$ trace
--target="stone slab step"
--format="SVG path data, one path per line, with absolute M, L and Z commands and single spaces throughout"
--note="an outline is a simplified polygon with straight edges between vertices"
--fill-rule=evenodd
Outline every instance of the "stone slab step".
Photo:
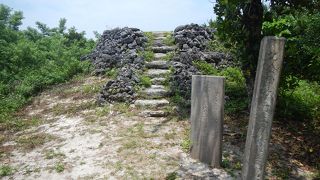
M 148 62 L 146 63 L 146 67 L 152 69 L 150 68 L 157 69 L 168 69 L 169 67 L 168 63 L 167 61 L 159 60 L 158 61 L 154 61 Z
M 164 78 L 153 78 L 152 80 L 151 78 L 151 83 L 155 85 L 163 85 L 165 83 L 166 79 Z
M 144 97 L 149 99 L 153 98 L 151 99 L 156 99 L 163 98 L 167 96 L 168 96 L 169 93 L 168 90 L 167 90 L 163 88 L 157 87 L 159 88 L 150 87 L 152 88 L 148 88 L 140 92 L 141 93 L 141 97 Z
M 165 45 L 162 39 L 156 39 L 153 44 L 154 47 L 160 47 L 165 46 Z
M 152 32 L 155 38 L 158 37 L 166 37 L 164 36 L 168 33 L 172 33 L 168 31 L 154 31 Z
M 137 106 L 142 107 L 152 107 L 156 108 L 161 107 L 168 105 L 169 105 L 169 101 L 165 99 L 154 99 L 150 100 L 136 100 L 134 104 Z
M 147 72 L 147 76 L 151 77 L 152 78 L 161 77 L 165 77 L 166 74 L 170 72 L 169 70 L 159 69 L 149 69 Z
M 156 60 L 160 60 L 162 59 L 167 55 L 165 53 L 155 53 L 154 56 Z
M 159 37 L 155 37 L 154 39 L 155 41 L 158 40 L 162 41 L 167 38 L 163 36 Z
M 165 86 L 161 85 L 151 85 L 150 89 L 151 88 L 156 89 L 165 89 Z
M 175 48 L 171 46 L 159 46 L 157 47 L 152 47 L 152 51 L 155 53 L 165 53 L 170 52 L 175 50 Z
M 141 111 L 143 112 L 139 113 L 139 116 L 144 117 L 164 117 L 168 116 L 168 112 L 159 110 L 160 111 L 151 111 L 147 110 L 145 111 Z

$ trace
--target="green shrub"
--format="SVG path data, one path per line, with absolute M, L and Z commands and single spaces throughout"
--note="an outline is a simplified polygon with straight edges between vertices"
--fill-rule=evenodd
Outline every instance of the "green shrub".
M 168 46 L 173 46 L 175 42 L 175 41 L 173 37 L 172 33 L 166 33 L 165 35 L 165 39 L 163 41 L 164 44 Z
M 106 76 L 113 79 L 117 77 L 118 73 L 118 69 L 114 68 L 111 69 L 107 71 L 106 72 Z
M 144 58 L 146 60 L 144 61 L 149 61 L 149 62 L 153 60 L 155 57 L 155 56 L 154 52 L 149 50 L 144 50 L 146 51 L 139 52 L 138 55 L 139 56 Z
M 199 69 L 199 72 L 200 70 L 202 74 L 207 75 L 216 75 L 218 74 L 218 70 L 215 68 L 210 64 L 205 61 L 204 61 L 196 60 L 198 61 L 193 61 L 193 65 L 198 69 Z
M 168 61 L 172 60 L 175 54 L 175 52 L 168 52 L 164 58 L 162 58 L 166 61 Z
M 147 47 L 151 47 L 153 45 L 155 37 L 154 36 L 152 32 L 144 32 L 144 35 L 148 38 Z
M 315 82 L 309 82 L 302 79 L 294 89 L 281 91 L 278 101 L 277 112 L 277 116 L 280 118 L 309 122 L 308 124 L 310 128 L 311 128 L 320 134 L 320 110 L 319 112 L 320 104 L 320 85 Z
M 1 166 L 0 167 L 0 175 L 1 177 L 6 176 L 8 176 L 12 174 L 13 173 L 13 169 L 9 166 L 7 165 L 3 165 Z
M 56 172 L 60 173 L 64 171 L 65 169 L 65 167 L 63 163 L 60 162 L 56 164 L 54 168 L 55 168 Z
M 218 70 L 210 64 L 204 61 L 194 61 L 193 64 L 203 73 L 201 74 L 209 75 L 224 76 L 226 79 L 226 89 L 225 94 L 230 98 L 226 101 L 225 110 L 227 114 L 230 114 L 237 113 L 246 109 L 247 109 L 248 105 L 248 101 L 246 89 L 245 79 L 243 74 L 240 68 L 236 67 L 230 67 L 220 70 Z
M 226 78 L 226 85 L 225 94 L 230 98 L 226 101 L 225 110 L 227 114 L 238 113 L 248 108 L 248 101 L 245 82 L 245 79 L 240 68 L 234 67 L 229 67 L 227 68 L 222 70 L 217 74 Z
M 21 25 L 22 13 L 12 12 L 10 7 L 0 4 L 1 23 L 0 24 L 0 119 L 0 124 L 10 128 L 13 123 L 19 126 L 20 122 L 15 119 L 11 114 L 19 108 L 20 108 L 39 92 L 52 85 L 64 82 L 72 78 L 75 74 L 88 73 L 90 70 L 91 63 L 79 61 L 80 57 L 90 52 L 95 44 L 93 40 L 86 39 L 83 32 L 77 33 L 74 27 L 65 32 L 65 19 L 61 19 L 57 28 L 48 28 L 44 23 L 37 22 L 38 29 L 30 28 L 23 31 L 19 30 L 19 25 Z
M 150 77 L 142 75 L 140 77 L 140 85 L 147 88 L 150 87 L 151 87 L 152 83 Z

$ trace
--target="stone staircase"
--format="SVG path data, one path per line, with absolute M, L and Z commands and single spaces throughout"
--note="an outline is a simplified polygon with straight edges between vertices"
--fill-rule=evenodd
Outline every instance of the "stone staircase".
M 167 117 L 168 113 L 165 108 L 169 106 L 168 96 L 169 92 L 168 87 L 165 87 L 166 75 L 170 72 L 169 67 L 169 62 L 163 59 L 169 52 L 174 51 L 175 48 L 172 46 L 168 46 L 164 45 L 163 41 L 165 38 L 165 32 L 154 32 L 155 41 L 151 49 L 155 53 L 155 57 L 153 61 L 146 63 L 146 68 L 145 75 L 151 78 L 152 85 L 148 88 L 142 89 L 140 93 L 140 98 L 135 101 L 135 105 L 142 108 L 144 110 L 140 114 L 140 116 L 147 117 Z

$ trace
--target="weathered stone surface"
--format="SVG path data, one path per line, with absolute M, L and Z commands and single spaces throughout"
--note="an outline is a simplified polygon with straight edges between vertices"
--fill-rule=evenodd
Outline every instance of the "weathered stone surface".
M 155 60 L 159 60 L 163 59 L 166 55 L 165 53 L 155 53 L 154 56 L 155 56 Z
M 188 25 L 180 26 L 175 29 L 174 32 L 175 41 L 179 49 L 186 50 L 193 48 L 199 51 L 204 50 L 208 42 L 208 40 L 212 38 L 214 30 L 209 28 L 205 27 L 195 24 L 190 24 Z
M 239 179 L 236 173 L 235 175 L 234 173 L 235 177 L 232 176 L 227 173 L 224 169 L 216 168 L 211 168 L 209 165 L 205 164 L 193 159 L 187 155 L 183 153 L 181 154 L 180 155 L 180 161 L 181 161 L 179 169 L 177 171 L 178 179 L 197 180 L 239 180 Z
M 164 117 L 168 116 L 168 112 L 164 111 L 155 111 L 147 110 L 145 111 L 144 111 L 140 113 L 139 112 L 139 116 L 146 117 Z
M 175 48 L 174 47 L 166 46 L 162 46 L 158 47 L 152 47 L 152 51 L 155 53 L 165 53 L 170 52 L 175 50 Z
M 146 74 L 150 77 L 153 78 L 160 77 L 164 77 L 165 75 L 166 74 L 170 72 L 169 70 L 157 69 L 149 69 Z
M 160 60 L 158 61 L 153 61 L 146 63 L 146 67 L 148 68 L 161 69 L 168 69 L 169 67 L 169 65 L 167 61 L 164 61 Z
M 272 122 L 274 114 L 276 102 L 277 92 L 280 74 L 282 66 L 283 57 L 285 40 L 284 38 L 270 37 L 264 37 L 261 42 L 260 49 L 259 59 L 258 63 L 253 96 L 251 106 L 250 116 L 245 149 L 245 153 L 242 171 L 242 180 L 263 180 L 268 151 L 269 142 L 271 133 Z
M 222 143 L 223 129 L 224 107 L 224 87 L 225 81 L 224 77 L 196 75 L 195 74 L 192 78 L 191 112 L 191 143 L 192 141 L 191 157 L 197 159 L 214 167 L 219 167 L 222 160 Z
M 161 98 L 166 97 L 169 93 L 167 92 L 169 91 L 163 88 L 158 88 L 150 87 L 152 88 L 148 88 L 142 91 L 141 94 L 146 97 L 151 98 Z
M 155 38 L 161 37 L 165 37 L 165 35 L 169 32 L 165 31 L 153 31 L 153 34 Z
M 137 106 L 144 107 L 152 107 L 156 108 L 161 107 L 168 105 L 169 105 L 169 101 L 165 99 L 161 99 L 157 100 L 156 99 L 154 100 L 136 100 L 134 104 Z
M 216 52 L 212 52 L 207 50 L 207 46 L 209 41 L 214 38 L 213 35 L 214 30 L 207 27 L 203 27 L 195 24 L 191 24 L 177 27 L 174 32 L 174 38 L 177 45 L 177 49 L 175 55 L 172 59 L 173 72 L 169 82 L 172 89 L 170 90 L 174 93 L 177 92 L 186 99 L 190 100 L 191 88 L 191 76 L 201 74 L 201 71 L 194 66 L 193 61 L 202 61 L 207 63 L 218 69 L 220 69 L 237 65 L 233 60 L 232 56 L 224 53 Z
M 95 74 L 103 74 L 107 70 L 115 67 L 118 68 L 122 67 L 127 64 L 131 64 L 136 66 L 140 68 L 143 66 L 143 61 L 134 61 L 138 58 L 137 51 L 142 51 L 144 48 L 146 41 L 147 43 L 147 39 L 144 35 L 143 32 L 136 28 L 130 28 L 127 27 L 123 28 L 116 28 L 111 30 L 107 30 L 103 33 L 96 46 L 92 53 L 82 58 L 91 60 L 95 68 Z
M 163 85 L 165 83 L 166 79 L 164 78 L 153 78 L 152 80 L 151 78 L 151 83 L 155 85 Z

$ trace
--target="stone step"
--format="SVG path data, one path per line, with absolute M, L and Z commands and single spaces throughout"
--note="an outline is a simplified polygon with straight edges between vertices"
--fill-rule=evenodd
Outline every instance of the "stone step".
M 155 85 L 163 85 L 165 83 L 166 79 L 164 78 L 153 78 L 152 80 L 151 78 L 151 83 Z
M 158 40 L 162 41 L 167 38 L 163 36 L 161 37 L 155 37 L 154 39 L 155 41 Z
M 146 74 L 151 78 L 161 77 L 165 77 L 166 74 L 170 72 L 169 70 L 159 69 L 149 69 Z
M 169 113 L 165 111 L 160 111 L 162 110 L 156 111 L 147 110 L 145 111 L 141 111 L 143 112 L 139 113 L 139 116 L 144 117 L 167 117 Z
M 151 85 L 150 89 L 151 88 L 156 89 L 165 89 L 165 86 L 161 85 Z
M 148 88 L 140 92 L 142 98 L 143 97 L 150 99 L 156 99 L 163 98 L 167 96 L 168 96 L 169 92 L 163 87 L 153 87 L 155 86 L 161 86 L 159 85 L 154 85 L 154 86 L 150 88 Z
M 136 100 L 134 104 L 139 107 L 150 107 L 157 108 L 162 107 L 168 105 L 169 105 L 169 101 L 165 99 L 153 99 L 151 100 Z
M 160 37 L 166 37 L 164 36 L 168 33 L 170 33 L 172 32 L 164 31 L 155 31 L 154 30 L 153 35 L 155 38 Z
M 159 60 L 158 61 L 154 61 L 148 62 L 146 63 L 146 67 L 152 69 L 150 68 L 157 69 L 168 69 L 169 67 L 168 63 L 167 61 Z
M 154 56 L 155 60 L 159 60 L 163 59 L 166 55 L 165 53 L 155 53 Z
M 152 51 L 155 53 L 165 53 L 170 52 L 175 50 L 176 49 L 172 46 L 159 46 L 155 47 L 156 46 L 152 47 Z

